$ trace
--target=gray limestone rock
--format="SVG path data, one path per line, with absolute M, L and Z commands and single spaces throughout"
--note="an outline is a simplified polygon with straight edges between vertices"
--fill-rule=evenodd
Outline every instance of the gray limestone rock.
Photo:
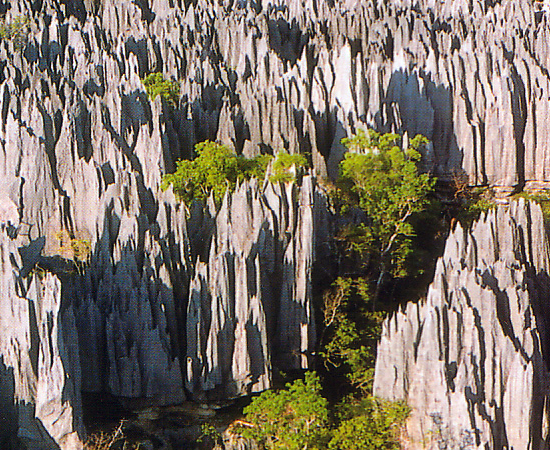
M 8 237 L 5 226 L 0 224 L 0 309 L 0 353 L 2 360 L 0 366 L 3 394 L 9 393 L 10 397 L 2 397 L 3 409 L 0 441 L 5 448 L 56 449 L 69 450 L 82 448 L 83 429 L 80 391 L 80 366 L 75 318 L 71 309 L 62 310 L 61 282 L 53 274 L 36 271 L 25 278 L 20 275 L 22 264 L 15 242 Z
M 311 273 L 316 251 L 325 252 L 329 226 L 323 197 L 308 176 L 301 187 L 243 184 L 217 212 L 212 202 L 204 209 L 195 204 L 187 211 L 170 192 L 160 191 L 162 176 L 172 171 L 178 158 L 192 156 L 194 143 L 215 138 L 247 156 L 281 151 L 310 153 L 317 175 L 335 174 L 344 150 L 340 139 L 362 127 L 426 134 L 431 140 L 424 166 L 441 177 L 461 176 L 470 182 L 504 187 L 543 186 L 549 181 L 550 153 L 547 120 L 550 110 L 548 9 L 538 2 L 434 1 L 355 1 L 279 0 L 195 2 L 176 0 L 118 1 L 15 0 L 0 3 L 7 22 L 24 15 L 30 21 L 23 40 L 0 40 L 0 226 L 25 249 L 23 273 L 32 271 L 37 261 L 60 274 L 62 307 L 50 302 L 47 310 L 56 311 L 58 332 L 73 336 L 63 350 L 48 350 L 52 362 L 70 353 L 71 367 L 63 370 L 86 391 L 107 391 L 122 396 L 155 398 L 159 403 L 180 402 L 188 393 L 201 398 L 232 396 L 268 387 L 271 366 L 305 368 L 313 348 L 315 332 L 311 301 Z M 156 71 L 180 82 L 181 94 L 175 107 L 162 98 L 149 99 L 140 79 Z M 14 375 L 16 393 L 31 391 L 27 368 L 20 373 L 7 349 L 0 379 Z M 40 396 L 43 405 L 58 404 L 48 412 L 41 405 L 45 428 L 60 413 L 56 389 Z M 11 267 L 6 263 L 0 276 L 13 284 Z M 76 256 L 73 244 L 90 249 L 86 255 Z M 28 367 L 27 356 L 21 356 L 20 368 Z M 8 380 L 0 389 L 12 390 Z
M 271 386 L 271 369 L 272 361 L 284 369 L 308 368 L 315 341 L 315 332 L 311 293 L 311 275 L 314 256 L 314 180 L 308 175 L 300 188 L 294 184 L 278 185 L 267 183 L 262 187 L 254 180 L 244 183 L 231 195 L 226 195 L 216 218 L 216 225 L 207 262 L 198 262 L 190 287 L 187 315 L 187 389 L 197 396 L 230 397 L 263 390 Z
M 406 428 L 408 448 L 429 449 L 491 448 L 538 449 L 547 448 L 549 417 L 546 405 L 549 397 L 548 344 L 548 314 L 547 301 L 550 290 L 548 246 L 541 209 L 536 205 L 522 200 L 507 206 L 501 206 L 486 213 L 468 230 L 458 225 L 447 240 L 444 254 L 438 262 L 435 275 L 426 299 L 418 303 L 411 303 L 385 321 L 377 356 L 374 389 L 375 395 L 393 400 L 404 399 L 412 409 Z

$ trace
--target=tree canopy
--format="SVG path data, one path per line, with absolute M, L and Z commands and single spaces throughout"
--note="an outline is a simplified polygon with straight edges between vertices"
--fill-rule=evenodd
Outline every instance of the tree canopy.
M 358 208 L 364 212 L 366 219 L 363 223 L 347 226 L 340 235 L 359 258 L 359 266 L 366 274 L 375 275 L 376 281 L 371 300 L 376 302 L 383 284 L 387 276 L 401 277 L 409 275 L 416 231 L 414 225 L 415 217 L 425 211 L 429 203 L 429 196 L 433 191 L 436 180 L 428 174 L 419 172 L 417 164 L 421 157 L 419 150 L 428 140 L 419 135 L 412 139 L 408 148 L 403 149 L 399 146 L 400 136 L 390 133 L 382 135 L 371 130 L 367 134 L 361 130 L 355 135 L 342 141 L 349 150 L 340 165 L 340 176 L 338 180 L 338 192 L 343 204 L 344 209 Z
M 272 156 L 263 155 L 250 159 L 235 154 L 226 146 L 210 141 L 206 141 L 196 144 L 195 149 L 197 156 L 194 160 L 181 160 L 177 162 L 177 169 L 175 173 L 165 175 L 161 186 L 164 190 L 172 186 L 177 197 L 188 204 L 194 199 L 205 201 L 212 194 L 216 202 L 220 203 L 227 189 L 233 190 L 238 182 L 255 177 L 261 179 L 265 178 L 265 170 Z
M 313 372 L 307 372 L 304 381 L 300 379 L 286 385 L 286 389 L 278 391 L 269 390 L 256 397 L 249 406 L 244 409 L 245 418 L 253 426 L 243 431 L 243 436 L 254 439 L 263 448 L 271 450 L 288 450 L 321 449 L 326 448 L 327 439 L 328 411 L 328 402 L 321 394 L 321 386 L 319 377 Z
M 175 173 L 164 175 L 161 187 L 164 191 L 171 185 L 178 198 L 188 204 L 194 199 L 204 201 L 212 194 L 216 203 L 220 204 L 227 189 L 233 191 L 237 183 L 253 178 L 264 180 L 268 166 L 273 159 L 272 155 L 261 155 L 251 158 L 236 154 L 226 146 L 210 141 L 205 141 L 195 145 L 196 158 L 192 160 L 181 160 L 177 162 L 177 169 Z M 307 164 L 306 158 L 300 154 L 293 155 L 283 152 L 279 152 L 274 160 L 269 181 L 275 183 L 287 183 L 299 180 Z

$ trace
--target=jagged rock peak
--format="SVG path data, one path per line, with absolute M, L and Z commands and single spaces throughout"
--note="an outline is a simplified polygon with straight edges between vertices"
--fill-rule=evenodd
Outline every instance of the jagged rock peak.
M 75 318 L 71 310 L 62 310 L 61 305 L 61 284 L 59 279 L 50 273 L 35 272 L 26 277 L 21 276 L 23 263 L 15 242 L 4 225 L 0 225 L 0 398 L 2 413 L 0 424 L 0 446 L 7 449 L 46 449 L 77 450 L 81 448 L 84 431 L 82 420 L 80 385 L 80 366 Z
M 406 399 L 412 410 L 406 429 L 409 449 L 468 448 L 490 448 L 539 449 L 546 448 L 549 420 L 546 404 L 548 400 L 548 328 L 550 317 L 547 304 L 550 292 L 548 245 L 541 209 L 537 204 L 521 200 L 506 206 L 500 206 L 486 213 L 468 230 L 458 225 L 448 238 L 444 254 L 438 262 L 433 282 L 429 288 L 426 300 L 410 304 L 385 321 L 378 353 L 374 386 L 375 395 L 395 400 Z
M 296 184 L 267 184 L 261 189 L 255 180 L 243 183 L 232 195 L 227 195 L 216 217 L 216 226 L 212 237 L 208 261 L 198 263 L 191 283 L 187 313 L 187 389 L 196 396 L 229 397 L 266 389 L 271 386 L 271 367 L 273 363 L 284 369 L 307 368 L 315 345 L 315 327 L 311 294 L 311 277 L 315 251 L 315 222 L 314 179 L 307 175 L 299 188 Z

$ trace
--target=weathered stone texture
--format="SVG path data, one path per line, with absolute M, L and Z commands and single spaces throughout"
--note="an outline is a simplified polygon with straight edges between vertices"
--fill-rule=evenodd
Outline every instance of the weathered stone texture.
M 375 395 L 394 400 L 403 399 L 411 406 L 412 412 L 407 424 L 408 448 L 429 449 L 489 448 L 540 449 L 547 448 L 549 418 L 547 407 L 549 390 L 548 351 L 548 297 L 550 290 L 548 247 L 541 210 L 537 205 L 522 201 L 487 212 L 469 231 L 458 225 L 448 239 L 443 257 L 438 262 L 434 280 L 424 301 L 408 305 L 385 322 L 378 350 L 374 388 Z
M 0 427 L 0 442 L 4 448 L 55 449 L 70 450 L 82 448 L 83 429 L 80 393 L 80 372 L 77 334 L 74 317 L 71 310 L 62 310 L 61 284 L 58 278 L 49 273 L 43 275 L 38 271 L 26 278 L 20 276 L 23 265 L 15 242 L 9 238 L 5 226 L 0 224 L 0 373 L 2 396 L 2 415 Z
M 192 206 L 188 215 L 170 192 L 162 193 L 158 185 L 179 157 L 190 157 L 195 142 L 215 138 L 247 156 L 282 151 L 310 153 L 317 174 L 334 173 L 344 150 L 340 139 L 364 126 L 428 136 L 433 141 L 424 161 L 437 175 L 506 187 L 543 184 L 549 181 L 549 31 L 547 11 L 531 1 L 371 1 L 225 0 L 202 2 L 175 0 L 0 1 L 0 11 L 8 22 L 21 15 L 30 19 L 26 45 L 5 38 L 0 41 L 0 218 L 8 236 L 27 248 L 20 278 L 39 293 L 39 280 L 27 276 L 37 262 L 61 273 L 61 306 L 51 299 L 47 311 L 59 311 L 50 331 L 38 328 L 32 347 L 49 354 L 54 373 L 27 370 L 30 344 L 22 336 L 2 349 L 7 377 L 14 376 L 17 395 L 43 415 L 45 428 L 60 443 L 65 431 L 49 429 L 56 414 L 77 414 L 77 399 L 68 413 L 58 396 L 60 365 L 67 352 L 74 391 L 107 391 L 120 396 L 155 398 L 159 403 L 178 402 L 188 393 L 199 398 L 232 396 L 269 386 L 271 366 L 307 367 L 314 338 L 310 277 L 314 257 L 328 232 L 323 199 L 308 176 L 301 188 L 244 184 L 221 208 Z M 162 98 L 148 99 L 140 79 L 155 70 L 181 82 L 181 98 L 174 109 Z M 91 242 L 88 266 L 59 261 L 75 256 L 61 244 L 60 236 Z M 47 334 L 56 327 L 73 338 L 50 348 Z M 495 286 L 504 291 L 516 276 L 504 273 Z M 27 310 L 19 306 L 4 317 L 27 317 Z M 49 380 L 56 388 L 47 394 L 36 379 Z M 7 258 L 1 276 L 14 284 Z M 2 290 L 2 305 L 11 305 L 12 291 Z M 2 244 L 2 254 L 16 254 L 11 244 Z M 33 395 L 31 371 L 40 390 Z M 35 308 L 37 318 L 50 313 Z M 56 281 L 48 276 L 52 295 Z M 20 352 L 20 369 L 13 363 Z

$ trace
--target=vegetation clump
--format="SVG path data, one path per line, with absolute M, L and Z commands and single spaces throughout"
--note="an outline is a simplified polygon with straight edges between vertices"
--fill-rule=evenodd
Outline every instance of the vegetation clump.
M 253 439 L 263 448 L 271 450 L 285 450 L 322 449 L 326 448 L 327 439 L 328 411 L 328 402 L 321 394 L 321 387 L 320 378 L 313 372 L 307 372 L 304 380 L 299 379 L 292 383 L 288 383 L 285 389 L 276 392 L 269 390 L 264 392 L 253 400 L 251 404 L 244 409 L 245 419 L 251 426 L 242 429 L 242 436 Z
M 171 186 L 178 198 L 188 204 L 194 199 L 205 201 L 211 194 L 219 205 L 228 188 L 231 192 L 238 182 L 252 178 L 264 179 L 266 169 L 271 157 L 263 155 L 250 159 L 235 154 L 227 147 L 211 141 L 206 141 L 195 145 L 197 156 L 194 160 L 181 160 L 177 162 L 177 169 L 175 173 L 164 175 L 161 187 L 164 191 Z
M 279 152 L 274 160 L 272 168 L 272 173 L 269 179 L 271 183 L 279 183 L 277 182 L 287 183 L 295 181 L 300 178 L 307 167 L 307 160 L 302 154 L 290 154 L 283 152 Z
M 299 379 L 286 385 L 286 389 L 275 391 L 266 391 L 254 399 L 249 406 L 244 409 L 245 422 L 240 421 L 241 425 L 240 434 L 246 438 L 253 439 L 261 449 L 274 450 L 332 449 L 337 450 L 391 450 L 399 448 L 399 432 L 409 413 L 409 409 L 401 402 L 390 402 L 367 396 L 359 400 L 349 397 L 337 407 L 338 412 L 334 420 L 330 420 L 330 403 L 321 395 L 321 380 L 315 372 L 306 372 L 304 380 Z
M 30 18 L 23 16 L 18 16 L 10 22 L 3 20 L 0 24 L 0 38 L 4 40 L 9 40 L 13 42 L 16 49 L 20 50 L 25 47 L 26 43 L 27 43 L 30 30 Z
M 403 402 L 392 402 L 376 398 L 372 396 L 365 396 L 359 400 L 352 398 L 348 398 L 341 404 L 338 416 L 338 426 L 332 433 L 328 446 L 328 450 L 397 450 L 401 448 L 399 439 L 403 425 L 410 413 L 410 408 Z
M 424 255 L 422 236 L 426 229 L 433 229 L 434 218 L 432 209 L 435 178 L 418 170 L 422 147 L 428 141 L 421 136 L 415 137 L 407 148 L 401 148 L 399 135 L 360 132 L 342 141 L 349 149 L 340 165 L 340 175 L 332 190 L 332 198 L 339 217 L 340 229 L 337 234 L 337 275 L 331 286 L 324 291 L 322 304 L 323 324 L 318 353 L 324 378 L 311 374 L 278 392 L 267 392 L 256 398 L 245 410 L 245 420 L 252 425 L 242 434 L 254 439 L 265 449 L 305 449 L 326 448 L 336 450 L 392 450 L 400 448 L 400 433 L 410 410 L 404 403 L 386 401 L 373 397 L 372 388 L 377 342 L 380 337 L 383 319 L 391 307 L 389 302 L 375 303 L 382 293 L 389 297 L 386 285 L 399 278 L 416 276 L 423 271 Z M 330 386 L 330 403 L 325 400 L 321 393 L 321 381 Z M 307 411 L 293 405 L 307 405 Z
M 141 80 L 150 99 L 153 100 L 159 95 L 167 101 L 174 107 L 178 105 L 180 94 L 180 85 L 177 81 L 167 80 L 165 79 L 163 74 L 159 72 L 155 73 L 151 73 Z
M 358 223 L 351 222 L 341 230 L 339 238 L 345 246 L 346 253 L 352 257 L 351 265 L 358 269 L 354 272 L 367 277 L 372 288 L 369 293 L 374 308 L 384 284 L 389 277 L 402 277 L 422 271 L 422 267 L 417 264 L 420 248 L 416 239 L 423 217 L 428 211 L 436 180 L 427 173 L 420 173 L 416 165 L 421 158 L 420 148 L 427 143 L 427 139 L 419 135 L 412 139 L 408 149 L 399 148 L 400 136 L 390 133 L 381 135 L 371 130 L 367 134 L 361 130 L 354 136 L 341 141 L 351 150 L 340 164 L 340 177 L 337 182 L 336 196 L 341 206 L 342 215 L 354 210 L 362 211 L 366 219 Z
M 62 230 L 56 233 L 55 237 L 58 241 L 58 246 L 57 251 L 59 255 L 69 259 L 73 262 L 74 268 L 78 273 L 82 274 L 89 263 L 92 252 L 92 246 L 90 240 L 70 234 L 64 230 Z
M 172 186 L 177 197 L 189 205 L 193 199 L 204 201 L 212 194 L 215 202 L 220 204 L 227 190 L 233 191 L 237 183 L 254 178 L 264 181 L 268 167 L 271 161 L 272 165 L 269 181 L 273 183 L 287 183 L 299 180 L 307 166 L 307 159 L 301 155 L 290 155 L 281 151 L 274 159 L 271 155 L 261 155 L 251 158 L 237 155 L 226 146 L 210 141 L 205 141 L 195 145 L 196 158 L 192 160 L 181 160 L 177 162 L 177 169 L 175 173 L 164 175 L 161 187 L 163 191 Z

